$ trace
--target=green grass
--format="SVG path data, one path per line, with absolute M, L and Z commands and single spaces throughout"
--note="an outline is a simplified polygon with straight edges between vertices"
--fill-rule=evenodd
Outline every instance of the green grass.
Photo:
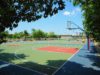
M 54 46 L 69 47 L 73 47 L 80 48 L 84 45 L 79 43 L 77 43 L 77 44 L 72 41 L 60 40 L 54 40 L 52 41 L 41 41 L 25 42 L 16 42 L 8 43 L 0 45 L 0 60 L 6 61 L 12 63 L 25 67 L 30 68 L 34 70 L 40 71 L 41 72 L 46 73 L 50 75 L 62 65 L 68 58 L 72 56 L 72 54 L 64 53 L 49 52 L 45 51 L 40 51 L 36 49 L 39 48 L 49 46 Z M 12 44 L 17 44 L 20 46 L 8 46 Z

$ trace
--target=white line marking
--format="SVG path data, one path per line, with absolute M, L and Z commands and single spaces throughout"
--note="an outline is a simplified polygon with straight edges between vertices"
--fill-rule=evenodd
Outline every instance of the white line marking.
M 32 71 L 40 74 L 46 75 L 48 75 L 41 72 L 39 72 L 35 70 L 28 68 L 16 65 L 16 64 L 5 62 L 7 61 L 2 61 L 4 62 L 10 64 L 8 65 L 13 65 L 14 67 L 14 65 L 18 67 L 22 68 L 26 70 Z
M 58 67 L 51 66 L 47 65 L 43 65 L 43 66 L 47 66 L 52 68 L 56 68 L 57 70 Z
M 11 64 L 2 64 L 4 65 L 0 65 L 0 69 L 6 67 L 10 65 Z
M 53 75 L 63 67 L 66 63 L 78 53 L 84 46 L 83 44 L 82 48 L 81 48 L 74 54 L 70 57 L 69 57 L 67 61 L 58 68 L 52 75 Z

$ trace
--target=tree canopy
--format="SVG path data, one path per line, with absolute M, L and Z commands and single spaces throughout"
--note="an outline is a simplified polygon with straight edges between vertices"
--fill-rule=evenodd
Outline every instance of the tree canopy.
M 45 32 L 44 32 L 41 30 L 34 30 L 32 34 L 33 38 L 40 40 L 41 38 L 45 38 Z
M 19 22 L 22 21 L 26 21 L 28 22 L 35 21 L 43 17 L 45 18 L 49 16 L 51 16 L 59 12 L 57 11 L 60 10 L 64 9 L 65 5 L 64 6 L 64 1 L 62 0 L 0 0 L 0 32 L 5 30 L 7 28 L 11 29 L 11 30 L 15 27 L 17 27 Z
M 91 33 L 91 34 L 96 41 L 100 41 L 100 0 L 70 0 L 73 1 L 74 6 L 75 5 L 80 5 L 83 11 L 84 21 L 83 20 L 84 27 L 87 32 Z

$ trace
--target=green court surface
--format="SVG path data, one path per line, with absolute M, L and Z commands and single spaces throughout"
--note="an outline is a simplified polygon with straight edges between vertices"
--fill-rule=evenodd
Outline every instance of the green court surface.
M 30 41 L 32 42 L 28 41 L 24 42 L 23 41 L 17 42 L 11 42 L 5 43 L 0 45 L 0 60 L 15 64 L 23 67 L 38 71 L 44 73 L 48 74 L 50 75 L 60 67 L 66 60 L 70 58 L 73 54 L 65 53 L 55 52 L 41 51 L 36 49 L 38 48 L 50 46 L 68 47 L 73 47 L 78 48 L 80 49 L 83 45 L 84 44 L 80 41 L 76 41 L 62 40 L 48 40 L 46 41 Z

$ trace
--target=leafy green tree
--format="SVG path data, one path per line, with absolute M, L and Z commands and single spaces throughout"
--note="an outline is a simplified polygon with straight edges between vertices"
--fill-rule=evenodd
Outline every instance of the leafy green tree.
M 29 34 L 25 29 L 24 34 L 24 36 L 28 36 Z
M 1 32 L 0 35 L 0 43 L 8 41 L 6 39 L 9 35 L 8 31 L 3 31 L 5 32 Z
M 80 5 L 83 11 L 84 21 L 83 23 L 84 25 L 85 30 L 90 33 L 90 36 L 91 34 L 96 41 L 100 41 L 100 25 L 99 27 L 100 23 L 100 0 L 70 0 L 73 1 L 74 6 L 75 5 Z
M 9 32 L 8 31 L 4 31 L 3 33 L 2 31 L 2 35 L 5 37 L 3 38 L 7 38 L 9 34 Z
M 26 40 L 29 35 L 29 34 L 25 29 L 23 36 L 24 36 L 24 40 Z
M 64 9 L 65 5 L 64 6 L 64 1 L 62 0 L 0 0 L 0 32 L 5 30 L 6 28 L 10 28 L 11 30 L 16 27 L 17 27 L 19 22 L 22 21 L 26 21 L 28 22 L 35 21 L 43 17 L 45 18 L 49 16 L 51 16 L 59 12 L 57 11 L 60 10 Z
M 39 40 L 42 38 L 45 38 L 45 32 L 44 32 L 40 30 L 34 30 L 32 34 L 33 38 Z
M 13 35 L 13 39 L 19 39 L 20 37 L 18 33 L 14 33 Z
M 24 36 L 24 32 L 19 32 L 18 35 L 19 33 L 19 38 L 23 38 Z
M 7 38 L 12 39 L 13 39 L 13 34 L 9 34 Z
M 34 38 L 34 34 L 36 33 L 36 29 L 32 29 L 32 33 L 31 34 L 32 38 Z
M 57 36 L 54 32 L 50 32 L 49 34 L 48 32 L 48 38 L 57 38 Z

